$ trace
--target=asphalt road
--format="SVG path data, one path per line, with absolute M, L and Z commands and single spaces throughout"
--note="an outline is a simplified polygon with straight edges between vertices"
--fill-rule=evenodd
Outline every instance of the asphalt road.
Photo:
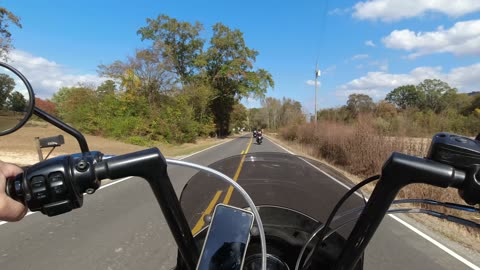
M 136 177 L 103 187 L 94 194 L 86 196 L 83 207 L 63 215 L 50 218 L 37 213 L 30 215 L 19 223 L 7 223 L 0 226 L 0 269 L 36 269 L 67 269 L 71 270 L 88 269 L 169 269 L 174 266 L 176 258 L 176 247 L 165 221 L 154 197 L 146 182 Z M 365 255 L 365 269 L 472 269 L 404 226 L 397 221 L 387 217 L 380 227 Z M 347 189 L 308 164 L 304 168 L 310 168 L 309 175 L 319 180 L 314 182 L 304 177 L 292 177 L 298 186 L 307 186 L 309 189 L 316 185 L 321 185 L 320 194 L 315 202 L 308 204 L 308 198 L 297 199 L 291 194 L 279 194 L 283 196 L 264 196 L 265 200 L 277 200 L 282 197 L 291 204 L 297 203 L 308 211 L 321 217 L 327 215 L 332 206 L 327 207 L 342 195 Z M 187 158 L 185 160 L 205 165 L 245 152 L 250 142 L 250 137 L 242 137 L 207 150 Z M 207 184 L 202 188 L 192 189 L 192 198 L 197 198 L 189 205 L 193 205 L 202 210 L 212 199 L 217 191 L 222 191 L 218 201 L 224 200 L 229 189 Z M 170 166 L 169 173 L 178 196 L 187 182 L 196 172 L 193 170 Z M 252 144 L 248 151 L 253 156 L 259 152 L 286 152 L 268 140 L 261 145 Z M 185 204 L 190 215 L 189 221 L 193 228 L 201 214 L 192 206 Z M 262 173 L 261 168 L 251 168 L 246 161 L 240 174 L 254 176 Z M 282 173 L 285 179 L 290 174 L 295 175 L 296 171 L 286 170 Z M 234 192 L 230 200 L 234 202 L 238 200 Z M 252 192 L 269 192 L 252 188 Z M 291 156 L 297 162 L 302 162 L 297 157 Z M 238 181 L 242 185 L 242 176 Z M 230 177 L 235 174 L 232 169 Z

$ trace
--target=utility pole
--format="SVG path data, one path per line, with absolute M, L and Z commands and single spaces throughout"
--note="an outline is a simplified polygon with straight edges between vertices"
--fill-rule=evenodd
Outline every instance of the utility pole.
M 318 62 L 316 63 L 315 72 L 315 109 L 314 113 L 315 125 L 317 122 L 317 83 L 318 78 L 321 74 L 320 70 L 318 68 Z

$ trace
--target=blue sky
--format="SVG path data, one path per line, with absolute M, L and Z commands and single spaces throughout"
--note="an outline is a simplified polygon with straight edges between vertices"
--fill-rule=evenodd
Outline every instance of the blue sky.
M 279 98 L 286 96 L 302 102 L 307 112 L 313 112 L 314 96 L 313 84 L 315 63 L 317 59 L 322 73 L 318 99 L 320 108 L 344 105 L 350 93 L 367 93 L 376 100 L 384 98 L 385 94 L 397 86 L 409 83 L 415 84 L 426 78 L 439 78 L 458 88 L 461 93 L 480 89 L 480 0 L 429 0 L 295 1 L 151 1 L 144 0 L 128 1 L 106 1 L 10 0 L 1 4 L 21 18 L 23 29 L 11 28 L 16 49 L 11 54 L 12 63 L 21 69 L 31 81 L 39 97 L 48 98 L 61 86 L 75 85 L 78 81 L 97 83 L 101 81 L 96 72 L 98 64 L 107 64 L 133 54 L 135 49 L 148 46 L 135 34 L 138 29 L 146 24 L 144 20 L 163 14 L 190 22 L 199 21 L 205 25 L 204 38 L 210 38 L 212 24 L 219 22 L 242 31 L 248 46 L 259 51 L 256 66 L 264 68 L 271 72 L 275 81 L 275 88 L 268 91 L 267 95 Z M 244 102 L 250 107 L 258 105 L 255 101 Z

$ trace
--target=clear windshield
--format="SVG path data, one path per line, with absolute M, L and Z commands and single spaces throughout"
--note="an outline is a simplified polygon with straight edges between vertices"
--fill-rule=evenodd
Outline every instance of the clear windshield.
M 326 167 L 320 162 L 303 157 L 280 153 L 252 153 L 252 154 L 233 156 L 214 163 L 209 166 L 233 178 L 247 191 L 257 206 L 271 205 L 287 208 L 300 212 L 322 222 L 326 219 L 336 203 L 352 185 L 345 177 Z M 200 231 L 205 225 L 204 216 L 212 213 L 216 204 L 223 203 L 245 208 L 247 205 L 241 196 L 226 184 L 206 173 L 200 171 L 190 179 L 184 189 L 181 196 L 181 204 L 193 233 Z M 358 207 L 364 205 L 364 200 L 359 196 L 355 195 L 345 203 L 341 211 Z

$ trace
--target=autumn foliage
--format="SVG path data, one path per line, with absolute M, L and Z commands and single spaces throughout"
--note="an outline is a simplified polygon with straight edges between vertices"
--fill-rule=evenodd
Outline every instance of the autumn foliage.
M 35 97 L 35 106 L 43 110 L 52 115 L 57 115 L 57 111 L 55 103 L 47 99 L 48 100 L 44 100 L 42 99 L 37 97 L 36 99 Z

